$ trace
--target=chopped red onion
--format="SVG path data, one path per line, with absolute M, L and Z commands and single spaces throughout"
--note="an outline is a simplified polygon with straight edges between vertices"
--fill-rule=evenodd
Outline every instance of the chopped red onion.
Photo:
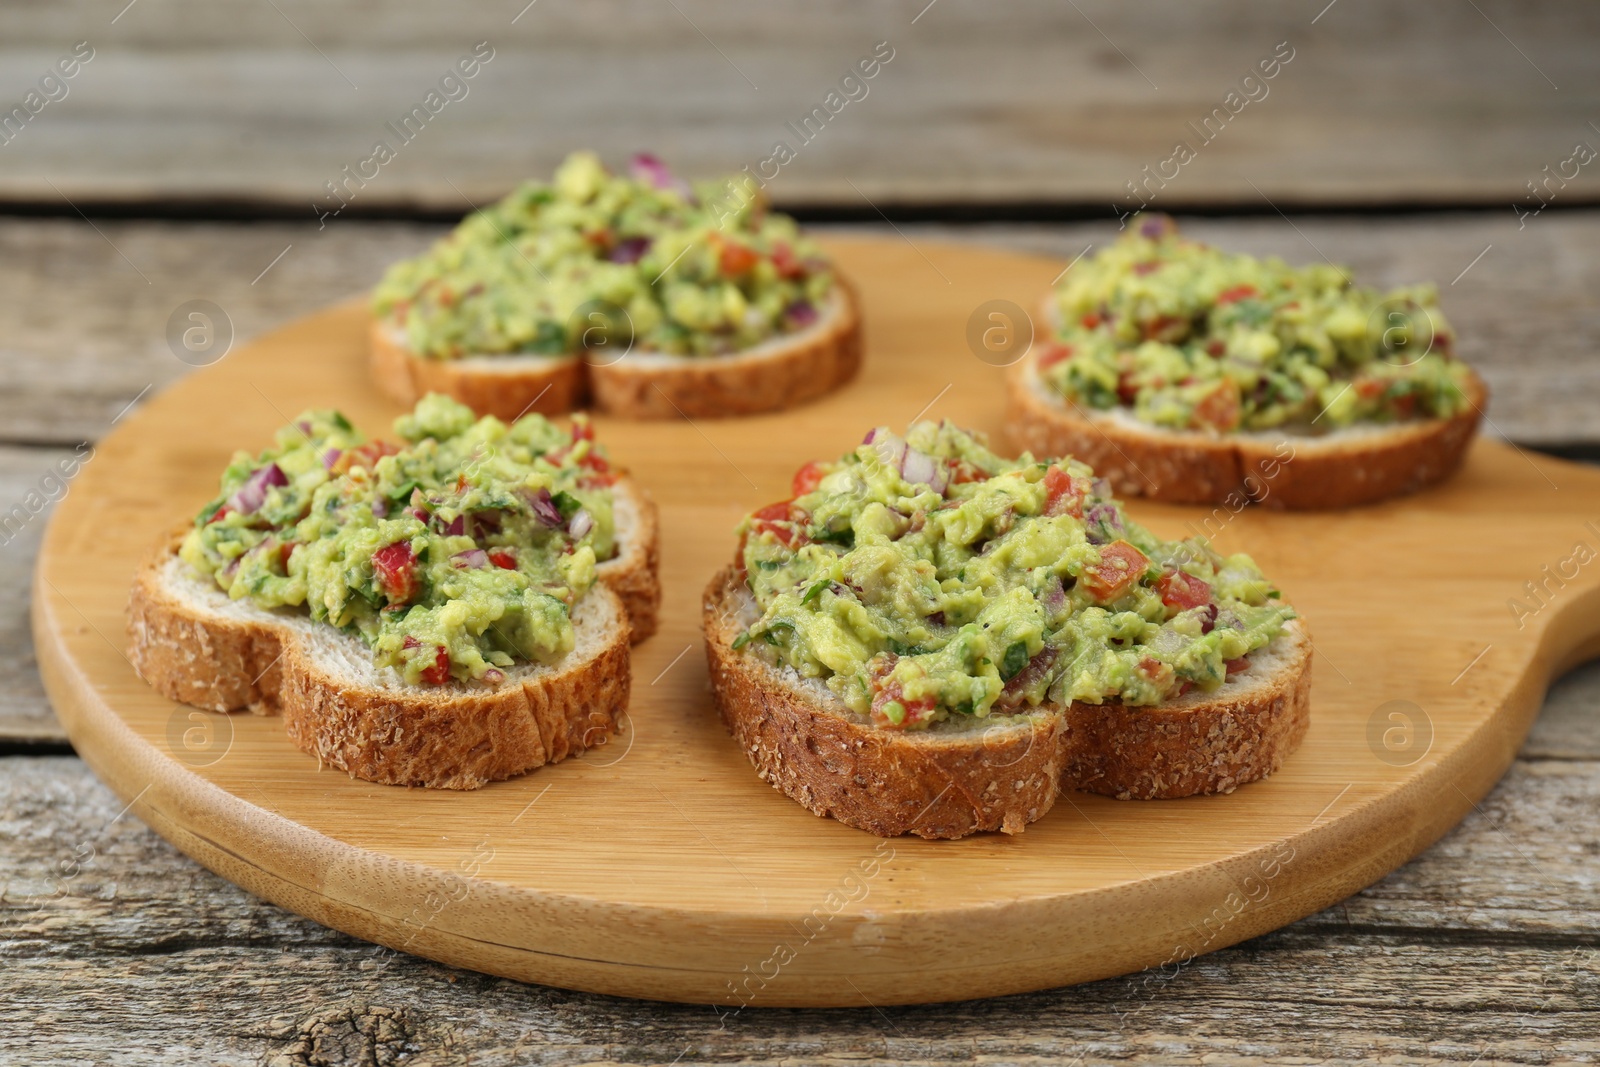
M 580 539 L 592 530 L 596 524 L 592 515 L 584 508 L 580 508 L 571 518 L 569 524 L 569 533 L 575 539 Z
M 873 430 L 865 443 L 871 444 L 881 462 L 900 471 L 907 446 L 905 441 L 887 430 Z
M 611 249 L 606 258 L 611 262 L 623 264 L 631 264 L 640 260 L 651 247 L 652 241 L 651 237 L 630 237 L 621 241 Z
M 803 328 L 816 322 L 820 316 L 817 310 L 809 301 L 801 299 L 791 304 L 786 308 L 784 313 L 789 322 L 795 326 Z
M 496 668 L 487 668 L 482 675 L 482 680 L 486 685 L 497 686 L 503 682 L 505 678 L 505 673 Z
M 243 485 L 229 500 L 229 505 L 234 511 L 247 514 L 253 513 L 261 507 L 271 487 L 288 485 L 288 479 L 275 462 L 253 472 Z
M 323 458 L 325 469 L 331 469 L 339 460 L 343 454 L 343 450 L 335 448 L 327 450 Z
M 465 515 L 459 515 L 446 526 L 443 531 L 446 535 L 453 536 L 460 536 L 465 534 Z
M 676 177 L 660 159 L 651 153 L 638 153 L 632 158 L 630 170 L 633 176 L 638 179 L 647 182 L 657 189 L 677 191 L 687 198 L 692 194 L 687 183 Z
M 906 446 L 899 462 L 900 472 L 906 481 L 913 484 L 927 484 L 936 492 L 942 494 L 947 484 L 946 472 L 942 463 L 917 449 Z
M 1041 595 L 1040 600 L 1052 618 L 1066 609 L 1067 600 L 1063 584 L 1059 576 L 1051 574 Z
M 489 557 L 486 551 L 480 548 L 475 548 L 452 555 L 452 565 L 461 569 L 484 569 L 491 565 Z
M 541 487 L 536 493 L 522 493 L 534 516 L 540 523 L 550 528 L 559 528 L 565 524 L 565 520 L 554 502 L 548 488 Z
M 385 518 L 388 513 L 388 503 L 382 496 L 375 498 L 371 505 L 372 514 L 379 518 Z

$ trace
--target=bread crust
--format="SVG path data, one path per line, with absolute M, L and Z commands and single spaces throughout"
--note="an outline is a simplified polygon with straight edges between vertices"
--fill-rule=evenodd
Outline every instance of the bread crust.
M 749 351 L 722 356 L 679 356 L 656 353 L 630 353 L 609 365 L 576 356 L 479 356 L 456 360 L 431 360 L 410 352 L 392 321 L 375 319 L 370 326 L 370 357 L 372 376 L 382 392 L 407 407 L 429 391 L 448 394 L 482 415 L 491 414 L 508 421 L 530 411 L 553 415 L 580 407 L 592 397 L 600 411 L 630 419 L 717 418 L 777 411 L 810 401 L 839 387 L 855 375 L 861 363 L 860 317 L 854 287 L 836 275 L 835 296 L 816 326 L 776 339 Z
M 607 413 L 633 419 L 712 418 L 751 415 L 794 407 L 833 391 L 856 375 L 861 361 L 860 317 L 854 288 L 842 278 L 837 278 L 832 303 L 817 328 L 781 338 L 748 352 L 719 356 L 679 356 L 645 353 L 630 354 L 611 364 L 590 366 L 590 383 L 598 407 Z
M 619 521 L 618 530 L 619 553 L 613 559 L 601 562 L 596 569 L 598 579 L 620 598 L 631 623 L 633 643 L 638 643 L 653 635 L 658 627 L 661 596 L 660 572 L 659 513 L 653 498 L 630 478 L 622 477 L 612 486 L 618 509 L 622 508 L 624 498 L 631 521 L 625 531 Z
M 198 588 L 219 605 L 233 603 L 206 582 L 177 586 L 174 562 L 181 534 L 159 543 L 136 571 L 128 608 L 129 660 L 146 683 L 173 700 L 220 713 L 246 708 L 261 714 L 282 713 L 289 738 L 303 751 L 358 778 L 383 784 L 470 790 L 576 754 L 613 732 L 630 695 L 629 621 L 620 599 L 602 582 L 587 594 L 598 602 L 580 608 L 588 641 L 551 668 L 508 671 L 508 681 L 494 688 L 450 684 L 436 688 L 377 683 L 351 673 L 347 656 L 354 639 L 295 615 L 254 609 L 218 611 L 194 597 Z
M 928 838 L 959 838 L 981 830 L 1017 833 L 1050 810 L 1060 789 L 1081 789 L 1125 799 L 1173 798 L 1231 790 L 1276 771 L 1304 737 L 1309 721 L 1311 644 L 1298 620 L 1271 647 L 1281 649 L 1270 664 L 1255 664 L 1212 695 L 1195 694 L 1153 709 L 1109 704 L 1043 705 L 1031 714 L 946 732 L 893 731 L 875 728 L 820 687 L 731 644 L 755 617 L 754 601 L 733 566 L 716 574 L 703 597 L 703 621 L 713 697 L 723 720 L 763 780 L 811 811 L 883 837 L 909 833 Z
M 1268 508 L 1295 510 L 1333 509 L 1367 504 L 1418 491 L 1441 481 L 1459 469 L 1487 402 L 1488 388 L 1475 373 L 1469 378 L 1468 407 L 1452 418 L 1421 420 L 1391 426 L 1318 436 L 1286 434 L 1223 435 L 1139 425 L 1107 413 L 1087 411 L 1056 396 L 1041 382 L 1032 353 L 1007 370 L 1007 430 L 1013 446 L 1040 456 L 1071 455 L 1089 464 L 1120 493 L 1175 503 L 1204 504 L 1241 503 L 1250 499 Z
M 448 395 L 473 409 L 479 415 L 491 415 L 509 422 L 531 412 L 549 415 L 567 412 L 582 406 L 589 399 L 584 361 L 574 356 L 485 356 L 454 360 L 432 360 L 417 355 L 407 348 L 397 327 L 386 319 L 374 319 L 369 326 L 371 374 L 380 391 L 408 409 L 420 398 L 432 392 Z

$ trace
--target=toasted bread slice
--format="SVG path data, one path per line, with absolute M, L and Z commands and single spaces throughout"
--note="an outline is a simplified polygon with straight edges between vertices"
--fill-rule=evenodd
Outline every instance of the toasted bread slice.
M 614 519 L 618 548 L 618 555 L 597 565 L 597 578 L 620 598 L 630 621 L 633 643 L 639 643 L 654 634 L 657 628 L 661 593 L 659 573 L 659 528 L 658 509 L 652 498 L 631 479 L 623 476 L 613 485 Z
M 1308 726 L 1311 648 L 1302 623 L 1293 621 L 1273 644 L 1252 654 L 1249 667 L 1212 693 L 1197 692 L 1153 708 L 1105 704 L 1043 705 L 1031 712 L 985 720 L 948 720 L 918 732 L 879 729 L 844 705 L 821 683 L 765 658 L 755 648 L 733 649 L 733 640 L 760 616 L 756 602 L 731 566 L 715 576 L 704 597 L 703 616 L 712 689 L 721 716 L 763 779 L 811 811 L 884 837 L 908 833 L 927 838 L 957 838 L 988 829 L 1017 833 L 1049 811 L 1062 788 L 1082 789 L 1123 798 L 1171 798 L 1228 791 L 1273 773 L 1300 742 Z
M 414 354 L 407 346 L 403 331 L 390 320 L 375 319 L 370 325 L 370 360 L 372 377 L 382 393 L 408 408 L 431 391 L 448 395 L 472 408 L 479 415 L 493 415 L 508 423 L 532 411 L 547 415 L 565 413 L 582 406 L 588 400 L 588 382 L 585 361 L 573 355 L 483 355 L 454 360 L 430 360 Z
M 1088 410 L 1061 398 L 1042 381 L 1031 353 L 1007 370 L 1007 425 L 1012 445 L 1039 455 L 1071 455 L 1089 464 L 1119 492 L 1175 503 L 1219 504 L 1252 500 L 1272 509 L 1333 509 L 1371 503 L 1424 489 L 1450 476 L 1460 465 L 1487 403 L 1488 388 L 1476 374 L 1471 376 L 1467 408 L 1453 417 L 1383 425 L 1361 425 L 1320 434 L 1265 431 L 1222 434 L 1164 429 L 1141 422 L 1125 412 Z
M 717 356 L 684 356 L 642 350 L 630 352 L 611 363 L 575 356 L 480 355 L 457 360 L 430 360 L 408 351 L 402 331 L 391 322 L 375 320 L 371 329 L 371 371 L 382 392 L 407 406 L 430 391 L 450 395 L 480 413 L 510 420 L 530 411 L 548 414 L 573 410 L 592 396 L 600 411 L 631 419 L 702 418 L 748 415 L 791 407 L 823 395 L 855 376 L 861 361 L 860 319 L 854 292 L 839 278 L 830 301 L 813 324 L 742 352 Z
M 831 299 L 814 323 L 796 332 L 777 337 L 746 351 L 720 356 L 685 356 L 643 351 L 632 352 L 610 364 L 595 363 L 589 367 L 591 389 L 600 410 L 633 419 L 710 418 L 758 414 L 800 405 L 836 389 L 855 375 L 861 363 L 860 319 L 854 292 L 842 278 L 836 280 Z
M 599 582 L 573 609 L 577 647 L 554 665 L 521 664 L 506 670 L 504 682 L 493 687 L 455 683 L 426 687 L 405 685 L 394 670 L 374 666 L 370 649 L 359 640 L 293 610 L 267 611 L 245 601 L 233 601 L 210 580 L 199 577 L 176 555 L 179 537 L 158 546 L 136 574 L 128 610 L 131 662 L 146 682 L 171 699 L 213 711 L 282 712 L 289 738 L 305 752 L 360 779 L 385 784 L 471 790 L 583 751 L 613 732 L 630 696 L 629 624 L 620 598 Z

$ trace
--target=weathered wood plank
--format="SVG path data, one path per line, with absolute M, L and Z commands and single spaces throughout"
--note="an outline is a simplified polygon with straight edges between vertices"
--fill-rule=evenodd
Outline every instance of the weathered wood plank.
M 98 222 L 99 232 L 80 221 L 0 219 L 0 290 L 14 295 L 0 308 L 0 440 L 69 445 L 98 438 L 130 399 L 191 369 L 175 357 L 165 338 L 168 320 L 183 302 L 203 297 L 223 308 L 240 340 L 365 288 L 394 259 L 418 250 L 443 229 L 434 225 L 332 223 L 326 230 L 288 224 Z M 1511 213 L 1391 218 L 1318 217 L 1184 220 L 1186 230 L 1227 247 L 1306 263 L 1324 255 L 1376 285 L 1435 279 L 1465 357 L 1481 367 L 1494 392 L 1488 430 L 1534 446 L 1597 441 L 1592 409 L 1600 391 L 1600 311 L 1589 295 L 1600 289 L 1600 210 L 1535 217 L 1521 231 Z M 1115 222 L 1048 226 L 899 227 L 914 242 L 956 240 L 984 242 L 1067 258 L 1114 238 Z M 846 233 L 895 233 L 884 226 L 823 227 Z M 953 337 L 950 352 L 964 353 L 964 340 Z
M 0 448 L 0 742 L 62 741 L 66 738 L 47 702 L 34 658 L 28 614 L 33 566 L 51 505 L 72 488 L 70 478 L 62 478 L 62 470 L 74 471 L 78 453 L 72 450 Z
M 1388 1057 L 1414 1062 L 1546 1063 L 1587 1061 L 1600 1054 L 1600 1019 L 1595 996 L 1600 829 L 1568 816 L 1600 803 L 1600 762 L 1518 763 L 1484 807 L 1433 850 L 1345 905 L 1180 968 L 1037 994 L 927 1008 L 744 1012 L 721 1020 L 711 1008 L 631 1002 L 527 986 L 454 970 L 354 941 L 257 900 L 188 862 L 137 821 L 73 758 L 0 760 L 0 958 L 7 996 L 0 999 L 0 1062 L 37 1062 L 42 1041 L 58 1063 L 138 1064 L 182 1058 L 206 1063 L 463 1064 L 626 1062 L 856 1062 L 879 1057 L 937 1063 L 1119 1061 L 1266 1063 L 1362 1063 Z M 1544 883 L 1517 876 L 1519 865 L 1538 872 Z
M 130 401 L 191 369 L 172 354 L 165 337 L 167 318 L 186 300 L 207 298 L 226 310 L 239 341 L 370 285 L 391 260 L 425 246 L 441 226 L 337 223 L 326 230 L 286 224 L 97 223 L 103 235 L 80 221 L 0 219 L 0 290 L 14 295 L 0 309 L 0 439 L 70 447 L 101 436 Z M 1589 252 L 1600 240 L 1600 211 L 1545 215 L 1518 231 L 1515 220 L 1480 214 L 1374 220 L 1316 217 L 1184 221 L 1187 230 L 1228 247 L 1305 262 L 1322 253 L 1378 284 L 1436 278 L 1465 355 L 1482 368 L 1494 391 L 1490 430 L 1533 445 L 1596 441 L 1593 406 L 1600 393 L 1600 314 L 1589 295 L 1600 289 L 1600 262 Z M 1 647 L 0 678 L 18 678 L 0 694 L 0 739 L 62 739 L 32 671 L 24 613 L 37 522 L 32 534 L 0 549 L 0 637 L 16 636 Z M 1114 224 L 900 228 L 913 242 L 978 241 L 1069 258 L 1114 236 Z M 1569 683 L 1562 727 L 1539 726 L 1548 754 L 1600 755 L 1600 716 L 1586 710 L 1600 704 L 1600 671 Z M 28 449 L 0 452 L 0 512 L 21 500 L 54 458 Z M 833 227 L 841 232 L 893 232 L 884 227 Z
M 1590 54 L 1600 15 L 1592 5 L 1555 2 L 1397 7 L 1374 0 L 1272 7 L 1230 0 L 1184 5 L 1015 3 L 1000 13 L 977 1 L 744 5 L 718 0 L 528 5 L 498 0 L 388 12 L 295 0 L 270 5 L 140 4 L 114 19 L 100 3 L 8 4 L 0 59 L 9 109 L 73 42 L 89 39 L 96 56 L 6 147 L 0 197 L 43 202 L 231 197 L 274 201 L 308 211 L 327 180 L 372 154 L 372 144 L 476 42 L 491 41 L 496 57 L 417 137 L 358 196 L 365 205 L 425 205 L 437 209 L 494 196 L 578 146 L 593 145 L 615 159 L 652 147 L 702 176 L 758 164 L 780 139 L 799 151 L 776 180 L 774 193 L 791 202 L 1050 200 L 1106 204 L 1185 141 L 1199 153 L 1161 193 L 1168 203 L 1355 202 L 1502 202 L 1528 195 L 1524 184 L 1568 156 L 1600 108 L 1600 72 Z M 820 105 L 848 68 L 886 40 L 894 59 L 806 145 L 784 127 Z M 1208 144 L 1188 124 L 1201 122 L 1282 41 L 1294 56 Z M 1596 197 L 1590 172 L 1560 195 Z

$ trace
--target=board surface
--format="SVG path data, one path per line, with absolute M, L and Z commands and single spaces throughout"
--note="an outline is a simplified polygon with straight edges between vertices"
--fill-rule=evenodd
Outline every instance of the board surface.
M 793 412 L 733 421 L 627 423 L 597 418 L 600 438 L 662 505 L 662 630 L 634 652 L 634 699 L 624 734 L 591 754 L 468 794 L 405 790 L 354 781 L 292 748 L 276 718 L 203 713 L 162 699 L 137 678 L 125 657 L 123 610 L 136 558 L 207 499 L 234 448 L 256 449 L 305 406 L 337 406 L 372 434 L 397 413 L 366 384 L 363 308 L 346 304 L 283 329 L 182 380 L 124 418 L 72 483 L 47 532 L 35 583 L 34 628 L 45 685 L 80 754 L 141 818 L 198 861 L 252 891 L 321 922 L 398 949 L 509 977 L 620 995 L 750 1006 L 882 1004 L 962 999 L 1041 988 L 1176 963 L 1289 923 L 1369 884 L 1429 844 L 1464 815 L 1509 765 L 1553 673 L 1600 650 L 1600 474 L 1491 442 L 1476 443 L 1463 472 L 1437 491 L 1337 515 L 1131 505 L 1132 514 L 1166 537 L 1206 528 L 1224 551 L 1250 551 L 1307 620 L 1317 649 L 1309 737 L 1278 775 L 1224 797 L 1131 803 L 1071 792 L 1025 833 L 942 842 L 878 839 L 808 813 L 759 781 L 712 711 L 698 626 L 700 590 L 734 550 L 733 526 L 746 510 L 783 497 L 799 463 L 847 451 L 870 426 L 941 416 L 1002 436 L 1002 370 L 969 351 L 969 316 L 991 299 L 1031 308 L 1064 264 L 964 246 L 832 240 L 830 247 L 862 291 L 868 362 L 846 390 Z

